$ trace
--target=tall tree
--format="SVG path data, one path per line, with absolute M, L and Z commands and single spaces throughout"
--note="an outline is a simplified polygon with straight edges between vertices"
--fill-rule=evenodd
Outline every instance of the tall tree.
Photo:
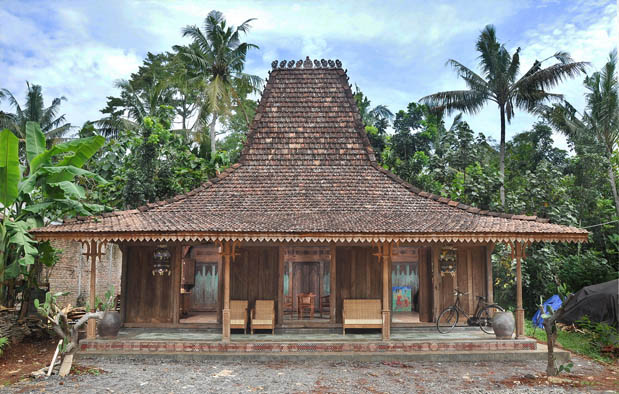
M 204 107 L 210 113 L 211 117 L 209 132 L 212 158 L 216 153 L 216 132 L 217 122 L 220 117 L 230 114 L 234 103 L 239 111 L 244 111 L 245 107 L 242 103 L 244 98 L 239 90 L 249 86 L 253 92 L 260 87 L 262 81 L 259 77 L 247 74 L 243 72 L 248 50 L 253 48 L 258 49 L 257 45 L 241 41 L 241 33 L 245 34 L 249 31 L 251 19 L 247 20 L 237 27 L 227 25 L 225 18 L 220 11 L 212 10 L 204 20 L 204 32 L 196 26 L 186 26 L 182 31 L 184 36 L 190 37 L 193 41 L 192 45 L 185 47 L 174 47 L 188 59 L 191 64 L 199 70 L 199 74 L 194 79 L 204 82 Z
M 27 89 L 26 100 L 22 106 L 16 98 L 8 89 L 0 89 L 0 98 L 5 98 L 14 109 L 15 113 L 6 113 L 0 112 L 0 128 L 6 128 L 14 132 L 19 139 L 23 141 L 26 137 L 26 124 L 30 121 L 38 123 L 48 143 L 57 138 L 61 137 L 69 131 L 71 124 L 66 122 L 66 118 L 64 114 L 58 115 L 60 108 L 61 102 L 67 99 L 64 97 L 54 98 L 50 106 L 45 108 L 42 88 L 40 85 L 32 84 L 26 81 Z
M 597 143 L 604 148 L 609 181 L 617 214 L 619 217 L 619 200 L 612 157 L 619 144 L 619 84 L 617 72 L 617 52 L 615 49 L 609 56 L 609 60 L 601 70 L 585 78 L 584 85 L 587 90 L 586 98 L 587 102 L 586 108 L 580 119 L 577 112 L 570 104 L 556 105 L 547 111 L 547 116 L 553 125 L 568 136 L 574 138 L 593 137 Z
M 536 60 L 533 64 L 522 76 L 518 77 L 520 68 L 519 48 L 512 54 L 498 41 L 494 26 L 488 24 L 481 33 L 475 46 L 479 54 L 479 66 L 482 72 L 481 76 L 452 58 L 446 63 L 451 66 L 464 81 L 469 89 L 439 92 L 422 98 L 421 101 L 431 106 L 448 112 L 459 111 L 476 114 L 489 102 L 494 102 L 498 106 L 500 114 L 500 204 L 505 205 L 505 146 L 506 124 L 511 122 L 516 108 L 535 113 L 540 104 L 550 101 L 563 99 L 560 94 L 551 93 L 546 90 L 554 87 L 567 78 L 573 78 L 583 72 L 587 63 L 583 62 L 574 62 L 567 52 L 558 52 L 548 58 L 541 61 Z M 556 62 L 547 67 L 543 67 L 543 63 L 554 58 Z

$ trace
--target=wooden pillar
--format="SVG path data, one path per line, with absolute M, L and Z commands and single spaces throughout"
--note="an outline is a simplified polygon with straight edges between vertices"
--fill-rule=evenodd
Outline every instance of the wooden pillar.
M 336 246 L 333 242 L 330 246 L 330 301 L 329 299 L 330 307 L 330 322 L 335 324 L 337 315 L 336 312 L 337 307 L 336 288 Z
M 493 269 L 491 256 L 495 246 L 492 242 L 486 246 L 486 294 L 488 303 L 493 303 Z
M 172 287 L 173 291 L 172 296 L 172 323 L 175 325 L 179 324 L 180 316 L 180 311 L 181 293 L 180 295 L 182 268 L 183 248 L 180 244 L 174 247 L 172 255 L 172 267 L 171 265 L 172 279 L 173 282 Z
M 472 252 L 471 248 L 467 246 L 466 251 L 467 273 L 467 284 L 468 300 L 468 304 L 469 314 L 474 315 L 475 311 L 473 284 L 473 271 Z M 456 289 L 457 285 L 452 288 Z M 457 276 L 457 269 L 456 274 Z
M 379 248 L 382 259 L 382 287 L 383 291 L 382 308 L 382 317 L 383 321 L 382 336 L 382 340 L 389 340 L 390 338 L 391 315 L 390 306 L 390 290 L 389 283 L 391 256 L 392 247 L 391 243 L 383 243 Z
M 278 251 L 278 292 L 277 315 L 277 321 L 280 326 L 284 321 L 284 275 L 286 267 L 285 263 L 284 246 L 279 244 Z M 289 279 L 289 290 L 290 288 L 290 277 Z
M 121 303 L 120 307 L 121 321 L 123 325 L 126 319 L 127 299 L 126 295 L 127 293 L 127 280 L 128 258 L 128 253 L 129 247 L 125 245 L 121 245 L 120 248 L 122 256 L 121 281 L 120 299 Z
M 440 284 L 441 278 L 439 270 L 440 270 L 439 265 L 440 245 L 432 245 L 432 272 L 433 294 L 433 314 L 432 321 L 436 322 L 440 313 L 440 306 L 441 302 L 440 297 Z
M 221 252 L 224 258 L 224 265 L 223 269 L 224 273 L 224 298 L 222 316 L 222 341 L 226 343 L 230 342 L 230 262 L 232 255 L 231 241 L 223 241 L 221 247 Z
M 100 261 L 101 256 L 104 255 L 103 250 L 107 243 L 103 242 L 98 243 L 94 239 L 89 242 L 82 242 L 82 246 L 86 248 L 86 252 L 82 254 L 88 258 L 91 262 L 90 283 L 90 292 L 89 296 L 90 300 L 90 312 L 96 312 L 96 307 L 95 303 L 96 297 L 96 263 L 97 257 Z M 96 319 L 89 319 L 87 327 L 87 338 L 92 339 L 96 338 Z
M 515 242 L 513 245 L 516 262 L 517 295 L 516 296 L 517 305 L 516 310 L 516 339 L 524 335 L 524 312 L 522 298 L 522 281 L 521 260 L 523 256 L 523 244 L 519 242 Z

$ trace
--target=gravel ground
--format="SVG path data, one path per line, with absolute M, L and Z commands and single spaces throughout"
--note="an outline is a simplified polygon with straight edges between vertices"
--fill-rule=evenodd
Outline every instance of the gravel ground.
M 99 374 L 71 375 L 64 379 L 54 376 L 48 379 L 38 379 L 26 380 L 4 388 L 0 388 L 0 392 L 93 393 L 233 393 L 262 391 L 272 393 L 409 393 L 481 393 L 488 392 L 511 393 L 527 393 L 532 392 L 555 393 L 593 391 L 588 389 L 561 386 L 527 385 L 525 376 L 531 379 L 545 370 L 545 362 L 514 362 L 444 363 L 432 362 L 388 363 L 313 361 L 301 362 L 254 362 L 208 361 L 134 360 L 128 358 L 120 360 L 81 360 L 76 363 L 81 366 L 95 366 L 105 371 Z M 616 373 L 594 362 L 578 357 L 573 357 L 574 367 L 571 372 L 584 380 L 589 375 L 601 380 Z

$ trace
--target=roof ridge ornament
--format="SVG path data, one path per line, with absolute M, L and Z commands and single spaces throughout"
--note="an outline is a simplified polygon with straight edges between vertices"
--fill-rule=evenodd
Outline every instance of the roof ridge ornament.
M 272 60 L 271 65 L 272 69 L 300 69 L 298 68 L 310 69 L 314 68 L 319 69 L 321 68 L 326 69 L 342 68 L 342 62 L 338 59 L 334 60 L 316 59 L 312 60 L 309 56 L 306 56 L 305 60 L 288 60 Z

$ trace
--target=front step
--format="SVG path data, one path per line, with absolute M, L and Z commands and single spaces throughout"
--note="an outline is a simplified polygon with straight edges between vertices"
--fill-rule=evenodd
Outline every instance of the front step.
M 230 343 L 198 341 L 176 340 L 159 341 L 130 339 L 116 340 L 83 340 L 80 344 L 80 357 L 93 355 L 116 357 L 120 355 L 128 355 L 148 357 L 156 357 L 216 359 L 294 359 L 299 360 L 313 358 L 336 360 L 347 359 L 370 361 L 393 360 L 476 361 L 523 360 L 536 360 L 545 358 L 545 351 L 538 351 L 536 341 L 527 338 L 514 340 L 481 339 L 469 340 L 395 341 L 339 342 L 335 341 L 321 342 L 300 341 L 296 342 L 255 342 L 234 341 Z

